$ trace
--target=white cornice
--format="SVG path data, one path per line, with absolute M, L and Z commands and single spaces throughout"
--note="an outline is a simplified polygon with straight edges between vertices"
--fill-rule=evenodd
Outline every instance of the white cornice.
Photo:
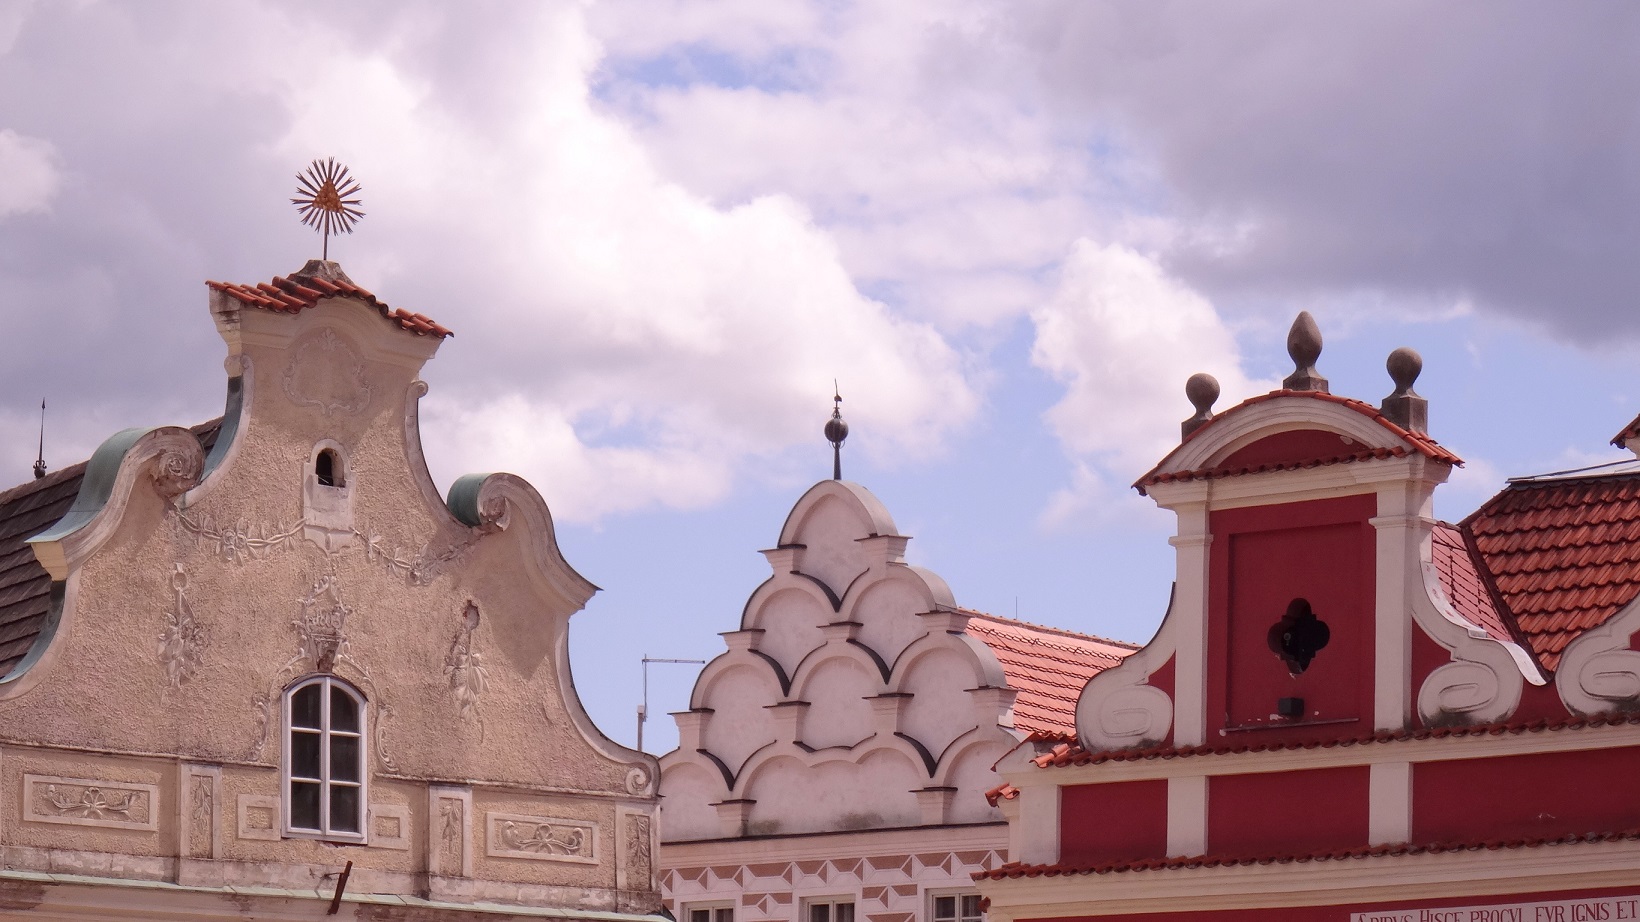
M 939 850 L 1007 850 L 1008 824 L 997 823 L 912 827 L 897 829 L 695 841 L 663 842 L 658 861 L 659 868 L 768 862 L 777 854 L 780 860 L 824 860 Z

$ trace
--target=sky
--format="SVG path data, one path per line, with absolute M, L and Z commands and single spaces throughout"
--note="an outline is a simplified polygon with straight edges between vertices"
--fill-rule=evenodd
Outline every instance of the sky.
M 222 412 L 224 349 L 208 317 L 205 279 L 254 283 L 298 269 L 320 246 L 290 205 L 295 173 L 316 158 L 337 157 L 363 185 L 364 221 L 329 249 L 357 284 L 456 331 L 424 373 L 423 440 L 440 487 L 469 471 L 512 470 L 533 482 L 552 508 L 564 557 L 603 590 L 572 622 L 572 659 L 582 700 L 607 735 L 631 745 L 645 657 L 704 660 L 721 653 L 792 503 L 832 465 L 823 429 L 836 381 L 850 428 L 843 473 L 880 496 L 911 541 L 907 558 L 944 576 L 963 606 L 1137 642 L 1158 626 L 1172 581 L 1171 519 L 1129 486 L 1177 442 L 1188 375 L 1211 372 L 1224 388 L 1218 409 L 1271 388 L 1291 369 L 1284 334 L 1300 309 L 1318 318 L 1332 391 L 1375 403 L 1391 391 L 1383 360 L 1398 345 L 1421 351 L 1432 434 L 1468 462 L 1437 494 L 1437 515 L 1457 521 L 1515 476 L 1617 460 L 1608 439 L 1640 411 L 1635 355 L 1640 322 L 1640 6 L 1615 2 L 1245 2 L 635 0 L 631 2 L 0 2 L 0 469 L 27 480 L 47 399 L 46 461 L 64 467 L 125 426 L 196 423 Z M 655 663 L 648 670 L 650 752 L 671 749 L 697 666 Z

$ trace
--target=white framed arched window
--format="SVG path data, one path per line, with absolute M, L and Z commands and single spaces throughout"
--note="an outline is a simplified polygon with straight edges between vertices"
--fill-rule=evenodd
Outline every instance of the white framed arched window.
M 282 760 L 284 824 L 287 835 L 358 841 L 366 838 L 367 786 L 367 745 L 365 700 L 354 688 L 334 676 L 322 675 L 305 679 L 291 686 L 284 695 L 285 743 Z

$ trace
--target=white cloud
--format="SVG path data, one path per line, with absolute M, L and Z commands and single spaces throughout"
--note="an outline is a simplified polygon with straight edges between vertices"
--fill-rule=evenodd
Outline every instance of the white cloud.
M 345 150 L 368 192 L 398 211 L 389 223 L 363 228 L 379 245 L 345 244 L 353 279 L 434 316 L 458 332 L 428 376 L 436 386 L 444 368 L 461 369 L 460 382 L 429 400 L 429 427 L 448 448 L 434 459 L 442 476 L 502 466 L 552 485 L 561 516 L 583 520 L 657 504 L 690 508 L 717 499 L 741 476 L 797 442 L 817 442 L 834 377 L 840 381 L 860 448 L 880 458 L 926 455 L 977 408 L 960 355 L 930 326 L 905 320 L 857 290 L 830 235 L 789 195 L 762 195 L 733 206 L 716 205 L 661 176 L 628 127 L 591 106 L 587 86 L 601 55 L 574 9 L 532 20 L 514 33 L 530 65 L 510 74 L 505 129 L 473 132 L 452 99 L 400 49 L 376 55 L 336 54 L 309 76 L 292 73 L 291 98 L 307 101 L 280 146 L 293 159 L 317 150 Z
M 41 139 L 26 136 L 9 129 L 0 129 L 0 178 L 0 217 L 47 210 L 60 185 L 60 176 L 55 163 L 55 154 L 51 144 Z
M 1065 395 L 1046 415 L 1062 443 L 1098 472 L 1085 472 L 1049 509 L 1048 520 L 1062 519 L 1077 506 L 1096 501 L 1080 494 L 1131 484 L 1179 441 L 1179 422 L 1192 414 L 1182 388 L 1190 375 L 1199 371 L 1215 375 L 1222 387 L 1218 411 L 1273 385 L 1250 380 L 1243 374 L 1235 337 L 1205 298 L 1165 274 L 1153 260 L 1129 248 L 1080 240 L 1067 258 L 1058 290 L 1046 304 L 1032 313 L 1037 332 L 1031 360 L 1065 386 Z

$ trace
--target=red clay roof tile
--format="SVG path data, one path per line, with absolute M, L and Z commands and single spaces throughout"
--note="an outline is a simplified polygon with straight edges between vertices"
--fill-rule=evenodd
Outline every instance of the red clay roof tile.
M 1246 740 L 1180 747 L 1165 745 L 1143 748 L 1089 751 L 1073 740 L 1060 743 L 1047 752 L 1031 760 L 1043 769 L 1120 762 L 1177 759 L 1203 756 L 1314 749 L 1328 749 L 1361 745 L 1459 737 L 1567 731 L 1613 726 L 1640 725 L 1640 714 L 1613 713 L 1600 715 L 1474 725 L 1376 731 L 1372 734 L 1326 740 Z
M 1580 633 L 1601 625 L 1640 594 L 1640 476 L 1623 472 L 1606 475 L 1529 479 L 1514 482 L 1459 525 L 1467 541 L 1491 575 L 1505 618 L 1512 614 L 1519 635 L 1546 669 L 1554 670 L 1564 647 Z
M 257 283 L 253 286 L 211 281 L 205 283 L 212 289 L 226 294 L 247 305 L 287 313 L 295 313 L 314 306 L 323 298 L 338 296 L 356 298 L 374 307 L 387 319 L 407 331 L 420 335 L 435 335 L 442 339 L 454 334 L 424 315 L 391 308 L 368 291 L 345 281 L 303 276 L 299 278 L 275 277 L 271 283 Z
M 1640 828 L 1558 836 L 1377 845 L 1311 852 L 1244 855 L 1212 855 L 1144 859 L 1083 865 L 1063 864 L 1028 865 L 1011 862 L 989 871 L 973 872 L 975 880 L 992 880 L 1203 868 L 1302 863 L 1321 861 L 1489 850 L 1548 847 L 1640 839 Z
M 1009 685 L 1019 691 L 1014 704 L 1014 728 L 1029 733 L 1074 733 L 1076 700 L 1090 677 L 1115 664 L 1139 647 L 1131 644 L 966 610 L 970 618 L 965 632 L 988 645 L 1001 663 Z
M 1376 408 L 1361 401 L 1324 392 L 1281 389 L 1250 398 L 1219 414 L 1185 437 L 1180 446 L 1200 437 L 1216 422 L 1247 407 L 1278 398 L 1293 397 L 1316 399 L 1346 407 L 1368 417 L 1410 445 L 1412 449 L 1429 458 L 1461 467 L 1463 460 L 1425 434 L 1410 431 L 1388 419 Z M 1274 471 L 1304 469 L 1335 464 L 1406 456 L 1407 448 L 1396 447 L 1387 449 L 1365 449 L 1356 452 L 1275 464 L 1266 464 L 1162 473 L 1159 464 L 1133 485 L 1143 495 L 1147 486 L 1159 483 L 1204 479 L 1213 479 Z

